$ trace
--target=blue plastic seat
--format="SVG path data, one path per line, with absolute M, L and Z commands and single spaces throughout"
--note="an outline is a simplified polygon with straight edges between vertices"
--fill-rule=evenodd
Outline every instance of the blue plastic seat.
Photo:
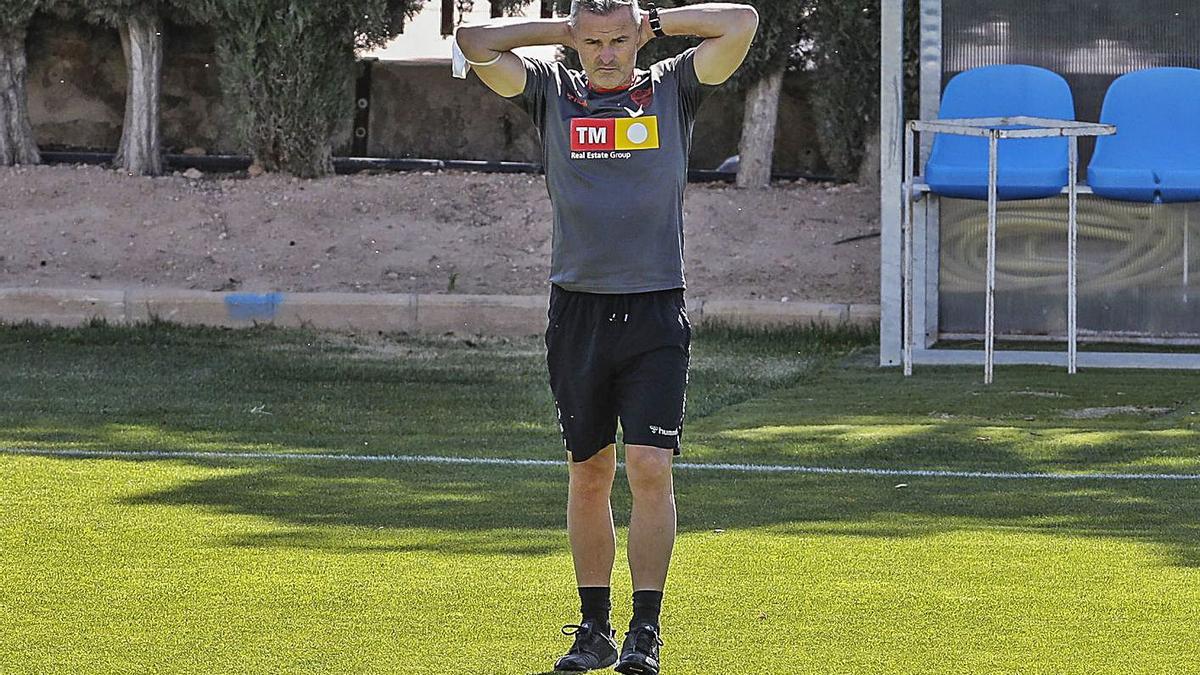
M 1179 202 L 1200 201 L 1200 69 L 1170 67 L 1148 69 L 1127 74 L 1115 80 L 1108 90 L 1102 107 L 1101 122 L 1117 125 L 1117 135 L 1099 138 L 1088 171 L 1088 182 L 1095 194 L 1115 200 L 1143 202 Z
M 944 119 L 1026 116 L 1066 120 L 1075 120 L 1074 100 L 1069 85 L 1060 75 L 1043 68 L 1025 65 L 996 65 L 967 70 L 952 78 L 944 91 L 939 118 Z M 1058 195 L 1068 182 L 1068 141 L 1062 137 L 1041 139 L 1006 139 L 999 141 L 997 197 L 1001 200 L 1032 199 Z M 933 192 L 943 196 L 983 200 L 987 199 L 988 179 L 988 140 L 983 138 L 937 134 L 924 173 L 925 181 Z

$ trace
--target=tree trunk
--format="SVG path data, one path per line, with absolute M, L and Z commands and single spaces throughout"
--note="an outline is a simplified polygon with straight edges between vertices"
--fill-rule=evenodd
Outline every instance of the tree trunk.
M 455 24 L 455 0 L 442 0 L 440 17 L 441 21 L 441 34 L 443 37 L 453 35 Z
M 867 134 L 867 140 L 864 147 L 864 152 L 858 175 L 858 184 L 863 187 L 876 189 L 880 186 L 881 176 L 881 161 L 880 132 L 877 120 L 873 131 Z
M 27 107 L 27 62 L 25 48 L 25 28 L 0 32 L 0 165 L 9 166 L 16 164 L 35 164 L 40 162 L 40 156 L 35 142 Z
M 741 139 L 739 145 L 739 167 L 736 182 L 738 188 L 766 188 L 770 186 L 779 101 L 784 71 L 783 65 L 770 72 L 752 86 L 746 96 Z
M 121 139 L 115 162 L 131 175 L 162 175 L 160 135 L 160 110 L 161 76 L 163 52 L 162 19 L 156 14 L 148 16 L 133 16 L 126 20 L 120 30 L 128 77 L 126 105 Z

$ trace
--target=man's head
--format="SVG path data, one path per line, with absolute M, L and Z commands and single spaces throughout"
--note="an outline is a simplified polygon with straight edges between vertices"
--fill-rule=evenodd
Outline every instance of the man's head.
M 568 23 L 583 67 L 591 84 L 598 87 L 613 88 L 628 84 L 632 78 L 640 42 L 640 33 L 642 14 L 635 0 L 572 0 Z

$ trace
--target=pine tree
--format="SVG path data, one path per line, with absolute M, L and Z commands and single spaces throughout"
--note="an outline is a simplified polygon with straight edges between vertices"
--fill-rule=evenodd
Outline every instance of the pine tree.
M 356 62 L 355 51 L 382 46 L 401 32 L 404 21 L 417 13 L 426 0 L 199 0 L 216 15 L 217 51 L 224 97 L 231 111 L 238 138 L 257 163 L 268 171 L 282 171 L 306 178 L 332 174 L 332 142 L 337 133 L 353 115 L 352 87 Z

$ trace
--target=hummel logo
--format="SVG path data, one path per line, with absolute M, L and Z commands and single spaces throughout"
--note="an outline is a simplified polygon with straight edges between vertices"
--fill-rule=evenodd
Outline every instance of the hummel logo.
M 635 111 L 627 107 L 623 106 L 621 107 L 633 118 L 639 117 L 644 114 L 644 110 L 643 106 L 639 105 L 639 108 Z
M 679 436 L 679 429 L 672 430 L 668 430 L 651 424 L 650 428 L 651 432 L 659 435 L 670 436 Z

